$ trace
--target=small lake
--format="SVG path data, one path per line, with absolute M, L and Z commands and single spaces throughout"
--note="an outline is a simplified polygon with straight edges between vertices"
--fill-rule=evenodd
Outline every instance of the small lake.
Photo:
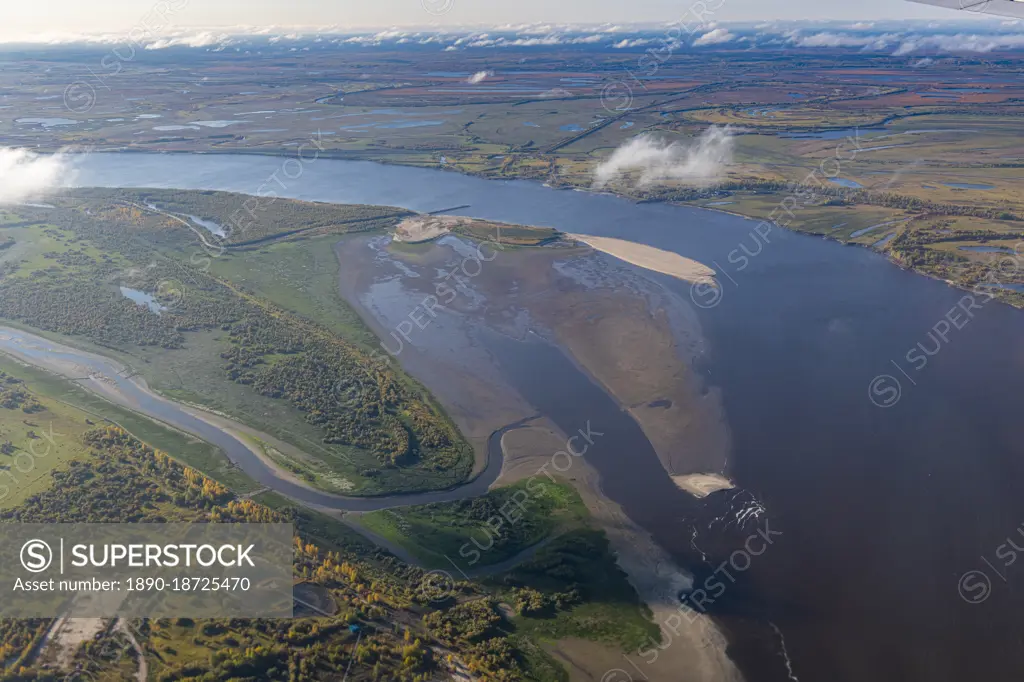
M 221 237 L 227 236 L 227 233 L 221 225 L 211 220 L 205 219 L 192 215 L 186 216 L 195 224 L 207 230 L 212 234 Z
M 150 294 L 139 290 L 123 286 L 118 287 L 122 295 L 139 305 L 147 307 L 153 313 L 160 315 L 166 308 L 157 301 L 154 294 Z
M 985 253 L 1002 253 L 1009 254 L 1014 253 L 1013 248 L 981 245 L 969 245 L 967 246 L 960 246 L 958 250 Z
M 994 289 L 1007 289 L 1015 292 L 1024 293 L 1024 284 L 1014 283 L 996 283 L 994 284 L 983 284 L 982 287 Z
M 888 131 L 884 128 L 843 128 L 815 131 L 782 133 L 778 133 L 777 137 L 797 139 L 840 139 L 850 137 L 855 138 L 867 136 L 875 134 L 881 134 Z
M 996 187 L 993 185 L 978 183 L 960 183 L 954 182 L 952 183 L 942 183 L 944 186 L 952 188 L 970 190 L 990 190 Z
M 81 121 L 64 118 L 47 118 L 21 118 L 15 119 L 15 123 L 26 125 L 38 125 L 44 128 L 75 125 L 81 123 Z
M 829 181 L 834 184 L 849 188 L 862 188 L 863 186 L 859 183 L 850 179 L 840 178 L 830 178 Z
M 895 238 L 899 234 L 896 232 L 888 235 L 874 243 L 872 245 L 873 248 L 882 248 Z
M 251 121 L 239 120 L 206 120 L 202 121 L 195 121 L 190 124 L 210 128 L 225 128 L 234 125 L 244 123 L 248 123 Z

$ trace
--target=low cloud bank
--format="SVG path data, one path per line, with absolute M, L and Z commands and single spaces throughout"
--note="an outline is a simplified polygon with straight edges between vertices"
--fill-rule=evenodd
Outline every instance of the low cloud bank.
M 594 174 L 594 188 L 601 188 L 621 176 L 631 176 L 638 173 L 635 185 L 641 187 L 671 180 L 700 185 L 712 185 L 723 176 L 725 168 L 732 163 L 734 148 L 734 133 L 729 127 L 712 126 L 695 140 L 688 142 L 678 141 L 670 143 L 648 135 L 637 136 L 615 150 L 611 157 L 596 168 Z
M 0 147 L 0 204 L 16 203 L 38 198 L 59 187 L 72 173 L 66 158 L 62 154 L 50 155 L 39 155 L 22 148 L 14 148 Z
M 716 28 L 702 35 L 693 42 L 693 46 L 696 47 L 719 44 L 730 42 L 738 37 L 725 28 Z
M 480 71 L 470 76 L 466 81 L 470 84 L 477 84 L 482 82 L 495 74 L 491 71 Z

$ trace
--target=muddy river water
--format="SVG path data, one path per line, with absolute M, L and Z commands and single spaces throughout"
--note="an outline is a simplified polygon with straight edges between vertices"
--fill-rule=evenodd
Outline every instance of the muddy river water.
M 871 681 L 1019 680 L 1024 671 L 1024 647 L 1019 639 L 1024 611 L 1024 563 L 1007 544 L 1024 521 L 1024 419 L 1024 314 L 900 269 L 873 252 L 757 225 L 735 216 L 661 204 L 638 204 L 611 196 L 551 189 L 534 183 L 488 181 L 439 171 L 330 160 L 301 163 L 284 176 L 283 160 L 266 156 L 134 154 L 91 154 L 80 160 L 76 185 L 229 190 L 252 194 L 272 185 L 277 195 L 311 200 L 395 205 L 427 212 L 465 204 L 464 215 L 637 241 L 698 260 L 719 271 L 720 290 L 696 289 L 670 277 L 651 276 L 702 328 L 701 352 L 691 361 L 705 391 L 719 392 L 730 435 L 728 471 L 740 488 L 715 494 L 698 505 L 672 484 L 629 420 L 615 417 L 614 401 L 602 402 L 590 381 L 547 344 L 495 340 L 505 375 L 534 408 L 569 429 L 600 414 L 620 443 L 595 460 L 605 492 L 687 566 L 708 557 L 698 575 L 710 574 L 768 523 L 774 535 L 768 548 L 733 567 L 711 609 L 733 635 L 733 653 L 748 680 Z

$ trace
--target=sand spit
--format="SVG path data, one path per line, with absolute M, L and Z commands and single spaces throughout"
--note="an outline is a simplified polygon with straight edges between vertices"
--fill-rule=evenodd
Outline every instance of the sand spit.
M 471 219 L 455 216 L 415 216 L 403 219 L 396 228 L 393 238 L 395 242 L 401 242 L 413 244 L 430 241 L 449 233 L 455 227 L 461 223 L 467 222 Z
M 716 274 L 714 270 L 695 260 L 684 257 L 678 254 L 635 242 L 613 238 L 567 233 L 564 237 L 585 243 L 595 249 L 613 256 L 631 264 L 653 271 L 669 275 L 690 282 L 711 282 Z
M 719 474 L 698 474 L 680 475 L 672 476 L 673 482 L 681 489 L 699 498 L 704 498 L 714 492 L 735 488 L 735 484 L 727 478 Z

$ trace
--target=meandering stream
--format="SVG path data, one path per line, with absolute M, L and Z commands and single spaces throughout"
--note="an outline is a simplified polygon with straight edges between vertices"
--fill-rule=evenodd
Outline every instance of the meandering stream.
M 114 360 L 65 345 L 22 330 L 0 325 L 0 350 L 25 362 L 51 371 L 77 382 L 112 401 L 198 437 L 220 448 L 232 462 L 258 483 L 302 502 L 326 508 L 350 511 L 371 511 L 394 507 L 449 501 L 482 495 L 500 474 L 502 463 L 501 437 L 505 431 L 519 425 L 515 423 L 497 431 L 491 436 L 488 446 L 489 456 L 487 466 L 481 474 L 468 483 L 451 490 L 369 498 L 332 495 L 283 477 L 251 449 L 254 445 L 248 444 L 228 430 L 202 417 L 201 413 L 151 391 L 140 377 L 132 376 L 129 370 Z M 218 421 L 230 421 L 218 416 Z M 242 431 L 240 424 L 235 430 Z

